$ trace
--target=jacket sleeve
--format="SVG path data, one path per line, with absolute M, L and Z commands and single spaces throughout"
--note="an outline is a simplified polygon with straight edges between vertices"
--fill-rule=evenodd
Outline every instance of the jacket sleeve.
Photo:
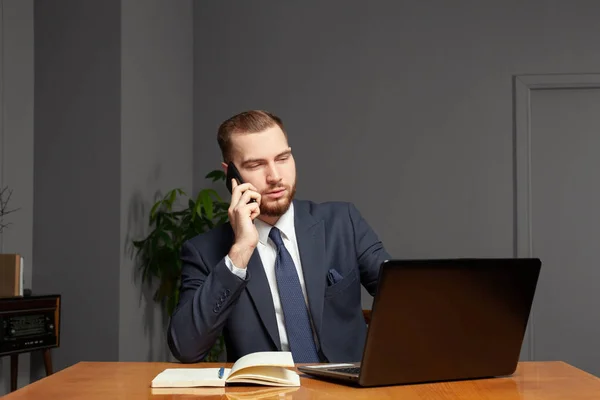
M 354 205 L 349 203 L 349 213 L 354 235 L 356 255 L 359 266 L 361 283 L 373 297 L 375 295 L 380 267 L 383 261 L 391 258 L 375 232 L 369 225 Z
M 189 241 L 184 243 L 181 253 L 182 265 L 182 270 L 179 300 L 170 320 L 167 338 L 169 347 L 175 358 L 184 363 L 198 362 L 205 358 L 221 333 L 226 322 L 237 300 L 251 277 L 248 271 L 244 280 L 237 276 L 226 266 L 225 258 L 221 259 L 218 264 L 209 268 L 206 264 L 193 244 Z

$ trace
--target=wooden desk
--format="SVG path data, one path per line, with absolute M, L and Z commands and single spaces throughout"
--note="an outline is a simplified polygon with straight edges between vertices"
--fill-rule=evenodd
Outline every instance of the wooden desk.
M 480 380 L 374 388 L 357 388 L 321 381 L 302 375 L 301 386 L 294 391 L 281 396 L 277 394 L 262 399 L 282 400 L 295 399 L 362 399 L 366 400 L 385 399 L 401 399 L 405 400 L 424 399 L 432 400 L 453 399 L 472 400 L 476 399 L 529 400 L 571 400 L 600 400 L 600 379 L 562 362 L 525 362 L 520 364 L 516 374 L 512 377 Z M 67 400 L 72 399 L 98 400 L 103 399 L 125 399 L 129 400 L 146 399 L 229 399 L 224 393 L 247 392 L 253 390 L 266 389 L 262 387 L 194 388 L 195 395 L 175 395 L 171 394 L 153 395 L 149 385 L 154 376 L 166 368 L 181 367 L 191 367 L 187 365 L 163 363 L 107 362 L 82 362 L 54 374 L 5 396 L 6 400 L 27 399 Z M 200 364 L 207 367 L 221 366 L 219 364 Z

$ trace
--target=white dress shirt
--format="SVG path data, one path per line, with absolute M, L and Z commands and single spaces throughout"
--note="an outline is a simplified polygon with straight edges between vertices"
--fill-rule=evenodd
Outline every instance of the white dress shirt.
M 279 295 L 275 272 L 276 247 L 273 241 L 268 237 L 272 226 L 260 220 L 256 219 L 254 222 L 259 235 L 259 242 L 257 247 L 263 265 L 270 289 L 272 295 L 282 350 L 289 351 L 289 347 L 283 311 Z M 303 274 L 295 232 L 294 217 L 294 208 L 292 203 L 286 213 L 281 216 L 275 225 L 281 232 L 283 241 L 285 246 L 292 258 L 296 267 L 305 302 L 307 303 L 307 297 Z M 225 261 L 228 268 L 236 275 L 242 279 L 246 278 L 246 269 L 235 267 L 227 254 Z

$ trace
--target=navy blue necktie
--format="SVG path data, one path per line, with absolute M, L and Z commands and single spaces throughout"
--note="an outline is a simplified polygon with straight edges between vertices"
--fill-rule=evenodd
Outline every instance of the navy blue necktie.
M 308 309 L 305 302 L 296 268 L 292 258 L 282 241 L 281 234 L 278 228 L 273 227 L 269 233 L 269 237 L 275 244 L 277 248 L 277 254 L 275 264 L 275 271 L 281 304 L 283 309 L 285 323 L 288 340 L 294 361 L 298 363 L 316 363 L 320 362 L 317 352 L 310 323 Z

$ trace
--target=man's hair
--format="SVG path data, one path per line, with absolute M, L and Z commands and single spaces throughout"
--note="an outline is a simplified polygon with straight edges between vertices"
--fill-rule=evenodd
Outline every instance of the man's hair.
M 231 139 L 233 134 L 258 133 L 263 131 L 276 125 L 282 130 L 287 137 L 282 121 L 280 118 L 266 111 L 258 110 L 250 110 L 235 115 L 223 122 L 218 129 L 217 140 L 222 153 L 223 161 L 227 163 L 231 160 L 232 152 Z

